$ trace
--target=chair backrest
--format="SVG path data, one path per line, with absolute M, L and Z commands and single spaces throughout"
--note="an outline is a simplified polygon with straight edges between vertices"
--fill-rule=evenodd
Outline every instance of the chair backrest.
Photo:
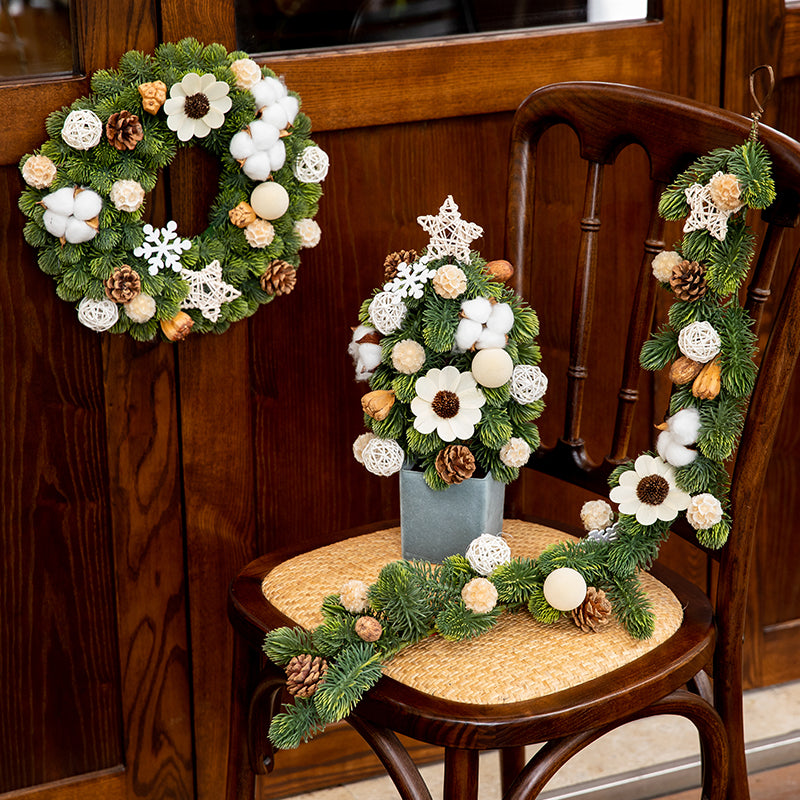
M 517 266 L 518 289 L 538 308 L 547 327 L 546 311 L 534 290 L 525 291 L 523 283 L 535 288 L 537 270 L 553 269 L 552 253 L 540 258 L 534 247 L 534 223 L 541 224 L 542 209 L 534 209 L 537 146 L 546 130 L 564 123 L 578 136 L 580 155 L 588 167 L 580 228 L 577 264 L 574 279 L 563 434 L 553 447 L 543 447 L 530 464 L 536 469 L 607 496 L 606 478 L 614 466 L 638 454 L 629 450 L 642 373 L 638 354 L 652 330 L 658 287 L 649 262 L 664 247 L 664 223 L 656 210 L 661 191 L 697 158 L 717 148 L 728 148 L 747 141 L 753 121 L 735 114 L 678 97 L 628 86 L 587 82 L 555 84 L 533 92 L 518 109 L 513 122 L 507 212 L 506 257 Z M 796 259 L 781 296 L 770 292 L 786 228 L 796 227 L 800 210 L 800 144 L 767 126 L 759 126 L 759 137 L 771 155 L 778 199 L 762 215 L 761 244 L 750 273 L 746 305 L 762 328 L 758 342 L 770 340 L 760 356 L 759 375 L 734 463 L 730 497 L 733 526 L 727 545 L 711 555 L 721 561 L 716 604 L 720 633 L 719 659 L 724 663 L 738 663 L 744 622 L 744 605 L 761 491 L 788 384 L 800 347 L 800 270 Z M 642 199 L 650 208 L 648 229 L 643 231 L 643 247 L 629 276 L 636 284 L 623 353 L 619 355 L 621 382 L 617 389 L 616 423 L 609 453 L 601 463 L 591 462 L 581 426 L 590 405 L 585 399 L 590 335 L 602 336 L 604 325 L 591 319 L 599 267 L 597 257 L 601 223 L 601 198 L 604 170 L 614 164 L 623 148 L 634 142 L 649 156 L 650 180 Z M 677 525 L 675 531 L 696 544 L 691 527 Z M 551 384 L 564 378 L 547 370 Z M 621 264 L 611 267 L 618 274 L 625 266 Z M 548 414 L 558 413 L 548 401 Z M 653 415 L 650 405 L 641 412 Z

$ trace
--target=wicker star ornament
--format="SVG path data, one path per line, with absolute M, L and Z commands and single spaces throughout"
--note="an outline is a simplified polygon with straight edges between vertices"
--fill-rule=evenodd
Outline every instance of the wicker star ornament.
M 440 258 L 450 255 L 461 261 L 469 261 L 470 245 L 472 241 L 482 236 L 483 230 L 481 226 L 463 220 L 457 205 L 453 199 L 452 194 L 448 196 L 440 208 L 438 215 L 424 215 L 417 218 L 418 223 L 430 236 L 430 242 L 427 248 L 427 255 L 434 259 Z

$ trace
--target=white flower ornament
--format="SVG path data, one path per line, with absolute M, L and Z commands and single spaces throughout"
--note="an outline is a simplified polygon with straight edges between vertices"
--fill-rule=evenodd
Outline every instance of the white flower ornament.
M 417 395 L 411 402 L 411 410 L 415 416 L 414 428 L 422 434 L 428 434 L 436 431 L 443 441 L 450 442 L 457 438 L 464 440 L 468 439 L 473 435 L 475 426 L 481 419 L 481 409 L 486 401 L 475 380 L 469 372 L 460 373 L 454 366 L 447 366 L 442 369 L 432 369 L 416 381 L 415 388 Z
M 634 469 L 623 472 L 619 479 L 619 485 L 610 490 L 609 498 L 618 505 L 621 514 L 635 515 L 637 522 L 642 525 L 651 525 L 658 520 L 670 521 L 676 518 L 679 512 L 685 510 L 689 505 L 691 496 L 676 486 L 674 468 L 659 458 L 644 454 L 635 459 Z
M 230 88 L 226 82 L 217 80 L 213 74 L 207 73 L 201 76 L 194 72 L 186 73 L 182 80 L 170 87 L 170 97 L 164 104 L 163 108 L 167 116 L 167 124 L 171 131 L 175 131 L 179 140 L 185 142 L 194 137 L 203 138 L 209 134 L 211 130 L 220 128 L 224 124 L 225 114 L 231 109 L 232 101 L 228 95 Z

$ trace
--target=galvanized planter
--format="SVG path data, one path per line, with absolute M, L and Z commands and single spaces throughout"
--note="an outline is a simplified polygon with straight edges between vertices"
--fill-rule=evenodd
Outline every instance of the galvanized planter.
M 405 559 L 422 559 L 438 563 L 451 554 L 463 554 L 472 540 L 485 533 L 497 534 L 502 531 L 505 485 L 489 476 L 482 478 L 472 478 L 442 491 L 431 490 L 425 482 L 422 472 L 404 468 L 400 472 L 400 503 L 402 554 Z

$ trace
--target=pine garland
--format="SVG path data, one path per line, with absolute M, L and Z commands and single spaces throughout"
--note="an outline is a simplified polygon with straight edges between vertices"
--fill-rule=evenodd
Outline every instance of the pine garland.
M 138 340 L 151 340 L 159 333 L 159 323 L 172 320 L 181 310 L 192 318 L 192 332 L 224 332 L 230 324 L 249 316 L 276 296 L 263 291 L 259 279 L 272 261 L 280 259 L 297 267 L 302 243 L 294 224 L 315 217 L 322 192 L 318 182 L 301 182 L 292 169 L 304 149 L 313 145 L 310 120 L 299 112 L 282 140 L 285 150 L 285 164 L 270 176 L 288 192 L 289 210 L 271 223 L 275 234 L 270 244 L 256 249 L 248 243 L 244 229 L 233 224 L 228 212 L 242 202 L 248 202 L 257 182 L 248 177 L 230 153 L 230 140 L 258 117 L 252 92 L 238 87 L 232 64 L 248 57 L 241 51 L 229 52 L 220 44 L 203 45 L 191 38 L 161 45 L 151 55 L 132 50 L 122 56 L 117 68 L 96 71 L 91 80 L 92 93 L 49 115 L 44 125 L 49 138 L 34 154 L 26 154 L 19 163 L 25 177 L 25 164 L 33 157 L 51 159 L 56 175 L 45 184 L 35 179 L 22 193 L 18 205 L 29 221 L 23 230 L 26 241 L 39 251 L 39 268 L 55 279 L 57 296 L 72 304 L 87 299 L 108 302 L 104 283 L 123 263 L 133 268 L 141 279 L 141 292 L 155 300 L 155 311 L 150 319 L 129 315 L 120 307 L 117 321 L 107 331 L 127 334 Z M 196 271 L 219 259 L 222 281 L 241 295 L 221 305 L 215 321 L 196 308 L 180 306 L 189 293 L 189 284 L 179 273 L 167 268 L 150 277 L 146 257 L 132 253 L 145 240 L 142 206 L 130 211 L 118 209 L 110 197 L 116 181 L 134 181 L 148 194 L 155 188 L 160 171 L 171 164 L 179 147 L 198 144 L 220 161 L 219 190 L 209 209 L 209 228 L 189 239 L 192 248 L 181 255 L 181 266 Z M 161 81 L 169 90 L 189 73 L 210 74 L 229 85 L 230 110 L 224 114 L 224 123 L 204 137 L 181 143 L 167 125 L 167 117 L 162 108 L 153 114 L 145 110 L 138 86 Z M 95 237 L 79 243 L 62 241 L 45 227 L 43 200 L 65 186 L 92 190 L 100 196 L 102 205 Z M 112 115 L 124 110 L 137 116 L 144 135 L 132 150 L 116 150 L 107 140 L 104 130 L 99 143 L 87 150 L 76 150 L 61 137 L 69 113 L 82 110 L 94 112 L 104 126 Z M 262 66 L 261 78 L 276 78 L 274 71 Z M 299 103 L 299 94 L 289 92 Z

